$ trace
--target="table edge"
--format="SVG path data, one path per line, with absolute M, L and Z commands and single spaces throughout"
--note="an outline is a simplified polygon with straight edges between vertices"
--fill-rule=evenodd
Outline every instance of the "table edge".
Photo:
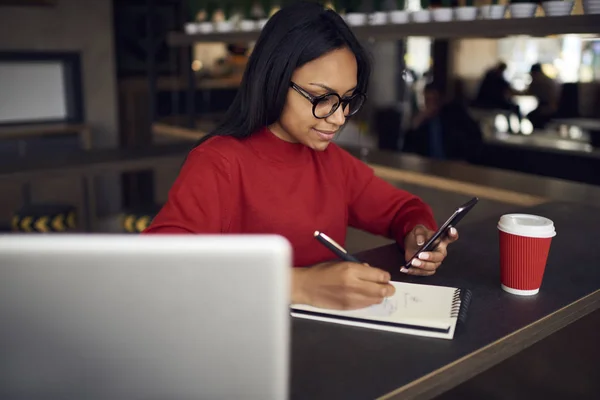
M 389 392 L 378 398 L 380 400 L 401 399 L 429 399 L 442 393 L 454 387 L 543 339 L 562 328 L 600 308 L 600 289 L 597 290 L 558 310 L 512 333 L 497 340 L 414 381 Z

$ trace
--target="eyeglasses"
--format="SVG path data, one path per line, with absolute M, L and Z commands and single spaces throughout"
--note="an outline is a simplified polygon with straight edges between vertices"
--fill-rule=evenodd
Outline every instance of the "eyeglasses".
M 322 119 L 329 117 L 336 112 L 341 104 L 345 117 L 350 117 L 358 112 L 366 100 L 366 96 L 361 93 L 355 93 L 348 97 L 343 98 L 336 93 L 329 93 L 315 97 L 293 82 L 289 85 L 296 91 L 311 102 L 313 106 L 313 114 L 315 118 Z

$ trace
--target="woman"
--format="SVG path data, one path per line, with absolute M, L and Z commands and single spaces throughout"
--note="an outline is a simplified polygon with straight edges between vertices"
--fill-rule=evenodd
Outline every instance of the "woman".
M 297 3 L 277 12 L 265 26 L 250 57 L 239 91 L 222 125 L 202 140 L 190 153 L 176 181 L 170 191 L 168 200 L 146 232 L 151 233 L 196 233 L 279 234 L 287 238 L 294 247 L 294 267 L 292 275 L 292 301 L 321 307 L 351 309 L 379 303 L 394 292 L 389 273 L 367 265 L 334 261 L 331 253 L 313 238 L 314 230 L 323 231 L 343 246 L 348 225 L 395 239 L 405 248 L 407 257 L 412 256 L 437 227 L 430 208 L 415 196 L 397 189 L 375 176 L 370 168 L 331 142 L 348 117 L 357 112 L 364 102 L 370 71 L 366 53 L 342 19 L 334 12 L 313 3 Z M 423 253 L 406 273 L 417 275 L 432 275 L 445 257 L 447 244 L 458 237 L 455 230 L 434 252 Z

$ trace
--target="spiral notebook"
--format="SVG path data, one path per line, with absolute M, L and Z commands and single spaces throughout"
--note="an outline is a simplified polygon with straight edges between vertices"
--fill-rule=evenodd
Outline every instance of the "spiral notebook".
M 291 315 L 295 317 L 360 327 L 414 335 L 448 339 L 453 339 L 457 325 L 465 323 L 469 305 L 471 300 L 471 294 L 470 290 L 448 287 L 406 283 L 393 281 L 396 291 L 394 295 L 386 299 L 380 304 L 365 308 L 348 311 L 332 310 L 303 305 L 291 305 Z

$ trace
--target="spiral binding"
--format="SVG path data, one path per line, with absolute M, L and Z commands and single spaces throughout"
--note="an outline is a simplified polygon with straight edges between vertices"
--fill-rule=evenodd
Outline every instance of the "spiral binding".
M 469 290 L 456 289 L 453 298 L 451 310 L 451 318 L 458 318 L 463 323 L 466 319 L 467 315 L 467 311 L 469 307 L 472 295 L 471 291 Z
M 460 311 L 461 303 L 461 289 L 456 289 L 454 293 L 452 302 L 451 311 L 451 317 L 453 318 L 458 317 Z

